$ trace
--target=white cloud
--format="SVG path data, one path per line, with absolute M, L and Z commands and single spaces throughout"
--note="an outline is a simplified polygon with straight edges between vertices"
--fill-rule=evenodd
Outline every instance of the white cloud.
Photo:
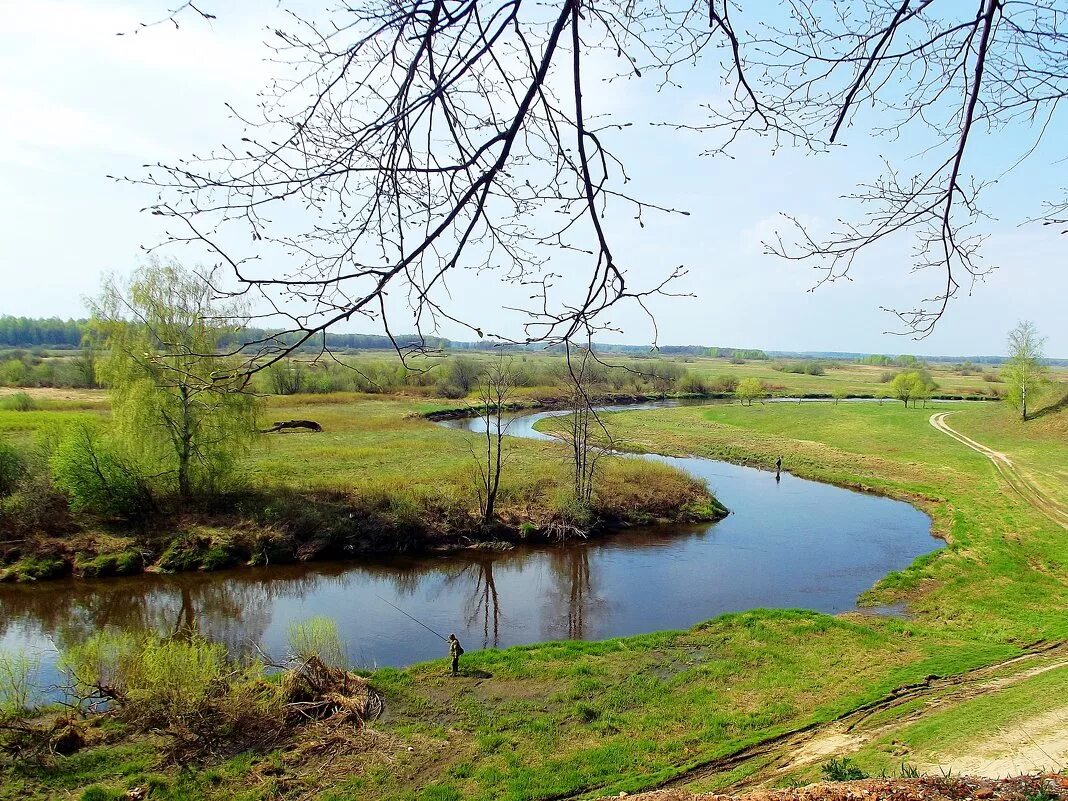
M 77 108 L 53 101 L 37 92 L 0 85 L 0 108 L 11 123 L 0 128 L 0 161 L 27 167 L 50 169 L 63 169 L 62 158 L 78 151 L 92 151 L 136 156 L 142 158 L 160 151 L 160 145 L 150 137 L 93 113 L 90 108 Z
M 141 24 L 159 17 L 161 10 L 173 4 L 144 4 L 138 7 L 97 2 L 77 2 L 73 0 L 37 0 L 27 3 L 16 0 L 0 0 L 0 14 L 5 18 L 1 41 L 7 50 L 18 49 L 21 41 L 61 70 L 80 70 L 110 63 L 184 76 L 187 81 L 201 77 L 216 82 L 239 84 L 263 74 L 262 58 L 265 52 L 258 45 L 262 24 L 248 23 L 241 14 L 222 15 L 222 21 L 211 22 L 187 15 L 179 29 L 168 23 L 141 29 Z

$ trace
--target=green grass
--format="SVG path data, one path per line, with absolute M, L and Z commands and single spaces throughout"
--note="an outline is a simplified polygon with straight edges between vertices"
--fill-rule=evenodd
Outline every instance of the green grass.
M 607 795 L 649 787 L 700 763 L 811 722 L 827 721 L 927 675 L 953 675 L 1015 655 L 1030 642 L 1068 639 L 1064 576 L 1068 574 L 1068 536 L 1008 491 L 988 461 L 928 425 L 931 411 L 886 404 L 728 405 L 610 414 L 612 432 L 631 449 L 710 456 L 769 467 L 780 454 L 786 469 L 799 475 L 907 499 L 927 510 L 948 547 L 885 579 L 869 594 L 871 600 L 909 602 L 910 620 L 855 616 L 832 617 L 803 611 L 759 611 L 723 616 L 686 632 L 664 632 L 601 642 L 546 643 L 464 656 L 465 677 L 449 679 L 442 662 L 375 671 L 369 679 L 386 697 L 388 714 L 374 726 L 389 741 L 387 751 L 291 766 L 287 774 L 314 776 L 323 798 L 408 799 L 426 798 L 533 799 L 572 794 Z M 314 488 L 343 484 L 369 488 L 375 481 L 460 487 L 468 438 L 405 415 L 428 407 L 422 401 L 348 398 L 312 405 L 303 398 L 270 407 L 271 418 L 308 417 L 324 424 L 325 434 L 277 436 L 252 461 L 258 481 L 290 481 Z M 269 797 L 278 786 L 256 778 L 258 767 L 287 754 L 252 757 L 248 770 L 230 772 L 208 765 L 190 780 L 209 797 Z M 1007 720 L 1026 711 L 1026 689 L 1016 696 L 956 712 L 924 729 L 922 719 L 910 734 L 919 747 L 956 725 L 966 741 L 1004 709 Z M 1059 465 L 1059 422 L 1030 428 L 1016 449 L 1033 470 Z M 1001 407 L 964 403 L 943 406 L 954 425 L 986 442 L 981 429 L 1000 420 Z M 524 443 L 516 447 L 514 474 L 564 469 L 552 444 Z M 20 780 L 19 798 L 43 797 L 61 787 L 82 786 L 101 779 L 84 772 L 78 785 L 62 765 L 53 773 Z M 1026 684 L 1037 698 L 1064 697 L 1059 671 L 1046 678 L 1051 686 Z M 526 474 L 510 490 L 514 501 L 526 492 Z M 822 378 L 779 373 L 785 380 Z
M 955 414 L 948 419 L 949 424 L 964 434 L 1010 456 L 1015 466 L 1045 492 L 1063 505 L 1068 506 L 1068 412 L 1042 414 L 1025 422 L 1011 409 L 999 404 L 963 415 Z M 1055 404 L 1068 391 L 1063 385 L 1047 393 L 1044 399 L 1046 404 Z M 1040 412 L 1044 405 L 1040 403 L 1036 410 Z
M 829 404 L 691 407 L 654 412 L 621 413 L 610 418 L 614 433 L 632 448 L 702 455 L 770 466 L 781 453 L 785 469 L 801 476 L 879 492 L 912 501 L 931 514 L 935 532 L 947 540 L 949 547 L 884 580 L 869 598 L 882 601 L 908 600 L 919 620 L 995 641 L 1027 642 L 1068 637 L 1068 619 L 1058 611 L 1064 604 L 1064 576 L 1068 570 L 1068 541 L 1062 529 L 1017 497 L 1002 483 L 989 460 L 935 430 L 928 422 L 932 409 L 905 409 L 901 404 Z M 938 410 L 952 410 L 951 422 L 961 425 L 972 416 L 993 414 L 986 406 L 962 403 L 938 405 Z M 1059 445 L 1051 436 L 1047 445 L 1054 453 Z M 801 432 L 804 439 L 788 438 Z

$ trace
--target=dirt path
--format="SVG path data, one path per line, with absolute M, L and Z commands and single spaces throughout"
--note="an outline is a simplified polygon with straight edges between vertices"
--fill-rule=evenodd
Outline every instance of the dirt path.
M 886 696 L 863 706 L 830 723 L 814 723 L 694 767 L 651 790 L 679 788 L 716 777 L 744 767 L 753 767 L 744 779 L 731 785 L 731 793 L 767 784 L 798 768 L 825 762 L 833 756 L 847 755 L 922 717 L 930 711 L 994 692 L 1049 670 L 1068 667 L 1068 642 L 1040 646 L 1019 656 L 951 677 L 930 677 L 921 683 L 899 687 Z M 1009 771 L 1048 769 L 1065 756 L 1049 738 L 1059 736 L 1060 729 L 1050 730 L 1043 721 L 1040 732 L 1028 722 L 1016 732 L 998 732 L 1004 741 L 988 753 L 986 749 L 968 764 L 971 773 L 997 775 L 1007 758 L 1011 763 Z M 940 765 L 961 765 L 966 756 L 950 754 L 936 760 L 916 756 L 907 760 L 935 773 Z M 909 704 L 910 711 L 894 715 L 892 711 Z M 1067 708 L 1056 712 L 1068 716 Z
M 957 775 L 971 775 L 998 778 L 1033 772 L 1037 769 L 1056 771 L 1068 769 L 1068 704 L 1019 722 L 1008 729 L 997 729 L 976 748 L 965 754 L 939 754 L 938 761 L 921 763 L 920 769 L 949 771 Z
M 1046 495 L 1017 468 L 1007 454 L 992 449 L 964 435 L 952 428 L 945 422 L 950 412 L 941 412 L 931 415 L 930 422 L 932 426 L 966 446 L 990 459 L 1002 477 L 1017 494 L 1056 523 L 1068 530 L 1068 509 Z
M 1037 798 L 1068 799 L 1068 777 L 1056 774 L 1022 776 L 994 781 L 978 777 L 946 776 L 929 776 L 910 779 L 870 779 L 859 781 L 817 783 L 805 786 L 773 790 L 733 791 L 728 794 L 694 794 L 677 790 L 664 790 L 628 796 L 632 801 L 968 801 L 1032 801 Z

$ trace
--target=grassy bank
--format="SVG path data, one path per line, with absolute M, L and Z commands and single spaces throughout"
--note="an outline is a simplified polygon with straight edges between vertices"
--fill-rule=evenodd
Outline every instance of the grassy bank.
M 715 519 L 725 513 L 702 484 L 669 467 L 617 459 L 605 461 L 589 510 L 576 508 L 570 497 L 570 475 L 565 449 L 559 444 L 510 440 L 498 500 L 498 523 L 491 531 L 482 530 L 478 516 L 474 457 L 480 438 L 431 423 L 422 414 L 442 407 L 440 403 L 403 398 L 336 394 L 272 399 L 265 414 L 270 420 L 314 419 L 324 431 L 260 435 L 243 468 L 242 487 L 222 497 L 179 510 L 165 509 L 152 519 L 133 523 L 95 519 L 68 511 L 36 526 L 8 500 L 8 513 L 25 531 L 0 545 L 0 581 L 38 580 L 71 574 L 93 577 L 127 574 L 147 570 L 217 569 L 243 564 L 276 563 L 466 546 L 484 540 L 551 542 L 560 528 L 579 528 L 594 536 L 622 526 L 663 522 L 693 522 Z M 71 408 L 51 398 L 32 411 L 0 413 L 0 434 L 31 455 L 47 431 L 79 421 L 106 419 L 106 407 Z M 41 497 L 57 505 L 63 501 L 39 485 L 22 505 L 31 509 Z
M 93 783 L 115 790 L 154 781 L 156 798 L 297 797 L 391 799 L 539 799 L 610 794 L 648 787 L 754 742 L 839 715 L 930 675 L 947 676 L 1013 656 L 1034 642 L 1068 639 L 1065 605 L 1068 545 L 1063 531 L 1009 492 L 987 460 L 931 428 L 929 411 L 888 403 L 694 407 L 609 415 L 612 432 L 632 449 L 709 456 L 769 466 L 782 454 L 785 468 L 796 474 L 911 500 L 927 510 L 949 547 L 882 581 L 870 594 L 872 600 L 908 602 L 911 618 L 904 620 L 852 615 L 836 618 L 807 612 L 761 611 L 723 616 L 686 632 L 666 632 L 595 643 L 549 643 L 467 655 L 463 677 L 449 680 L 441 662 L 373 672 L 369 680 L 386 698 L 387 710 L 366 750 L 324 755 L 294 745 L 276 752 L 216 760 L 182 772 L 159 764 L 151 738 L 127 739 L 66 758 L 49 767 L 9 769 L 4 798 L 74 794 Z M 1017 458 L 1036 471 L 1058 463 L 1058 424 L 1027 430 L 1033 457 L 1021 450 Z M 964 430 L 1011 425 L 1001 408 L 958 404 L 951 419 Z M 965 712 L 909 734 L 917 750 L 929 748 L 946 726 L 964 726 L 969 737 L 982 729 L 982 715 Z M 344 405 L 319 413 L 348 438 L 346 450 L 363 440 L 369 412 L 346 422 Z M 295 439 L 277 442 L 260 457 L 262 466 L 297 460 L 308 446 Z M 856 757 L 862 767 L 875 772 L 895 760 L 891 743 L 876 743 Z M 1046 702 L 1068 704 L 1060 673 L 1041 682 Z M 1005 720 L 1026 712 L 1028 693 L 1020 689 L 1000 704 Z M 408 434 L 448 438 L 457 433 L 406 422 Z M 315 455 L 305 455 L 307 483 L 316 486 Z M 428 455 L 437 470 L 449 463 Z
M 672 410 L 658 415 L 616 415 L 611 422 L 614 432 L 631 447 L 697 454 L 769 466 L 782 454 L 785 469 L 802 476 L 877 492 L 912 501 L 931 513 L 935 532 L 946 539 L 950 547 L 900 573 L 889 575 L 870 594 L 871 599 L 884 602 L 906 600 L 920 619 L 995 639 L 1023 642 L 1068 637 L 1068 622 L 1059 611 L 1063 604 L 1068 547 L 1063 530 L 1014 494 L 1001 482 L 989 460 L 940 433 L 929 424 L 930 410 L 875 404 L 840 405 L 816 404 L 805 406 L 722 407 Z M 988 421 L 1009 426 L 1006 408 L 946 404 L 937 408 L 953 411 L 952 423 L 979 429 Z M 1055 460 L 1063 445 L 1053 429 L 1030 429 L 1038 466 Z M 804 439 L 788 439 L 796 431 L 804 431 Z

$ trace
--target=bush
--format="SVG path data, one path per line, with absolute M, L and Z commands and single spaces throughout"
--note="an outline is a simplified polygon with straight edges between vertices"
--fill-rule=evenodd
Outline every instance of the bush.
M 140 637 L 130 633 L 104 630 L 62 653 L 61 664 L 72 676 L 78 696 L 87 698 L 102 693 L 112 696 L 125 706 L 129 715 L 147 724 L 187 720 L 201 710 L 214 685 L 223 678 L 226 662 L 225 647 L 195 636 L 187 640 L 163 639 L 154 636 Z
M 738 378 L 732 375 L 724 375 L 716 376 L 709 385 L 710 392 L 727 393 L 733 393 L 736 389 L 738 385 Z
M 330 618 L 319 616 L 306 621 L 291 624 L 288 631 L 289 650 L 295 659 L 305 663 L 315 657 L 328 667 L 345 669 L 348 661 L 335 622 Z
M 442 382 L 437 385 L 436 389 L 436 393 L 439 397 L 455 400 L 465 398 L 469 393 L 461 387 L 457 385 L 446 382 Z
M 114 451 L 98 429 L 84 422 L 71 427 L 60 440 L 50 460 L 56 486 L 67 494 L 74 509 L 104 516 L 137 519 L 147 517 L 155 507 L 150 491 L 134 467 L 123 459 Z
M 65 534 L 76 529 L 70 513 L 70 508 L 67 496 L 56 489 L 47 473 L 37 473 L 28 469 L 12 493 L 6 496 L 0 493 L 0 529 L 11 538 L 25 537 L 40 534 Z
M 19 392 L 0 398 L 0 409 L 8 411 L 14 411 L 23 412 L 36 410 L 39 407 L 37 403 L 31 396 L 24 392 Z
M 16 488 L 26 473 L 26 465 L 20 453 L 12 445 L 0 439 L 0 497 L 11 494 Z
M 868 778 L 868 774 L 865 772 L 849 758 L 839 758 L 835 757 L 823 765 L 821 770 L 823 775 L 826 780 L 835 782 L 860 780 Z
M 0 721 L 7 720 L 21 716 L 30 709 L 30 700 L 35 676 L 40 664 L 39 659 L 23 652 L 0 652 Z
M 706 394 L 710 391 L 709 386 L 704 378 L 691 372 L 687 371 L 677 383 L 676 386 L 679 392 L 687 394 L 697 394 L 701 395 Z
M 292 395 L 301 392 L 305 385 L 305 372 L 299 365 L 280 361 L 276 363 L 266 370 L 266 378 L 272 393 L 276 395 Z
M 736 397 L 743 403 L 751 405 L 753 400 L 757 400 L 766 396 L 769 388 L 763 382 L 758 379 L 749 377 L 740 381 L 735 391 Z
M 339 727 L 345 724 L 358 725 L 382 711 L 381 697 L 361 678 L 340 668 L 330 667 L 316 655 L 294 665 L 275 680 L 266 676 L 263 662 L 238 664 L 229 658 L 224 647 L 194 635 L 184 640 L 103 630 L 63 653 L 60 664 L 72 675 L 77 697 L 85 701 L 105 700 L 119 718 L 140 729 L 162 732 L 172 738 L 172 752 L 192 755 L 275 745 L 290 727 L 314 719 L 329 718 Z M 332 624 L 312 623 L 303 629 L 310 647 L 330 646 Z

